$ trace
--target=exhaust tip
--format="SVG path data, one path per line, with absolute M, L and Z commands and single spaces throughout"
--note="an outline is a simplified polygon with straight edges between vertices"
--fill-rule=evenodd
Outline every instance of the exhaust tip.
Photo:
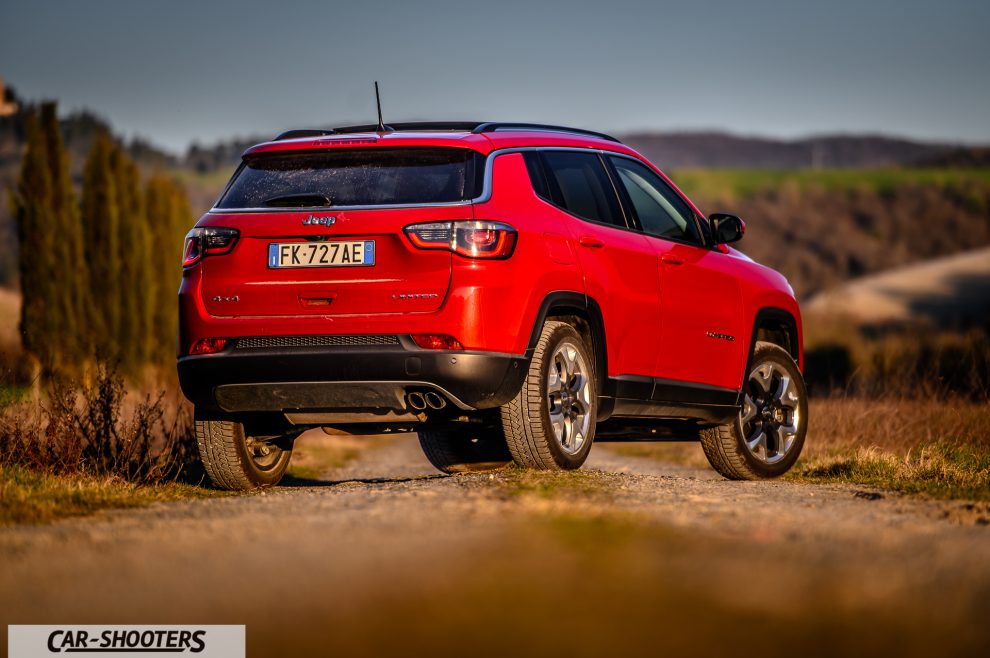
M 432 391 L 428 391 L 423 396 L 426 403 L 431 409 L 438 410 L 442 409 L 446 406 L 447 402 L 442 396 Z
M 414 411 L 421 411 L 427 409 L 427 402 L 425 399 L 423 394 L 418 392 L 412 392 L 407 395 L 407 403 Z

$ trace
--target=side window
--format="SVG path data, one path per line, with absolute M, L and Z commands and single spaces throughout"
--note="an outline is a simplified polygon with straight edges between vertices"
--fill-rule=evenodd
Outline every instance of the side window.
M 619 179 L 627 193 L 644 232 L 655 236 L 698 243 L 700 242 L 692 210 L 669 185 L 646 166 L 627 158 L 617 157 L 610 157 Z
M 548 186 L 555 204 L 571 213 L 587 220 L 625 227 L 623 215 L 610 180 L 597 154 L 565 151 L 544 151 L 543 155 L 545 166 Z
M 522 153 L 533 188 L 538 196 L 548 201 L 552 202 L 539 153 L 535 151 L 526 151 Z

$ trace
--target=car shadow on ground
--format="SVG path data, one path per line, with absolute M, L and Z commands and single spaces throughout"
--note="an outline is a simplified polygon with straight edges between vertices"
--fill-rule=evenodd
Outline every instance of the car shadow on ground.
M 437 473 L 427 475 L 404 477 L 378 477 L 333 479 L 305 478 L 288 475 L 284 476 L 278 486 L 289 488 L 314 487 L 330 487 L 359 484 L 397 484 L 441 479 L 445 479 L 451 476 Z

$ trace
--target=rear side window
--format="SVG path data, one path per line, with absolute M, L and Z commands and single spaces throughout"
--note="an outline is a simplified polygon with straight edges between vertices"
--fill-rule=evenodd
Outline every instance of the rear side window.
M 218 205 L 220 209 L 376 205 L 399 205 L 469 201 L 481 193 L 484 157 L 477 152 L 465 149 L 404 148 L 400 149 L 359 149 L 318 152 L 265 154 L 246 159 Z
M 525 164 L 535 193 L 540 197 L 552 203 L 552 199 L 549 192 L 540 155 L 537 151 L 526 151 L 523 154 Z
M 627 194 L 644 232 L 658 237 L 699 243 L 699 240 L 692 210 L 677 193 L 649 168 L 628 158 L 610 157 L 620 182 Z
M 587 220 L 625 227 L 624 219 L 609 178 L 597 154 L 563 151 L 543 151 L 548 185 L 555 204 L 571 213 Z

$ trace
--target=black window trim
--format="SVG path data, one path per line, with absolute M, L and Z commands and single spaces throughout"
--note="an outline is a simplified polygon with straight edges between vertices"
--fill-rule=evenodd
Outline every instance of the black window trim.
M 627 212 L 634 219 L 637 230 L 646 237 L 695 247 L 711 249 L 707 236 L 700 225 L 700 219 L 697 213 L 693 211 L 693 205 L 672 186 L 667 183 L 661 176 L 657 175 L 663 185 L 690 209 L 699 240 L 695 241 L 655 235 L 645 231 L 639 219 L 631 200 L 620 179 L 610 159 L 612 157 L 621 157 L 637 163 L 652 171 L 648 165 L 638 158 L 625 154 L 613 152 L 607 152 L 608 157 L 604 158 L 609 176 L 613 178 L 613 184 L 617 189 L 620 201 L 623 205 L 628 206 Z

